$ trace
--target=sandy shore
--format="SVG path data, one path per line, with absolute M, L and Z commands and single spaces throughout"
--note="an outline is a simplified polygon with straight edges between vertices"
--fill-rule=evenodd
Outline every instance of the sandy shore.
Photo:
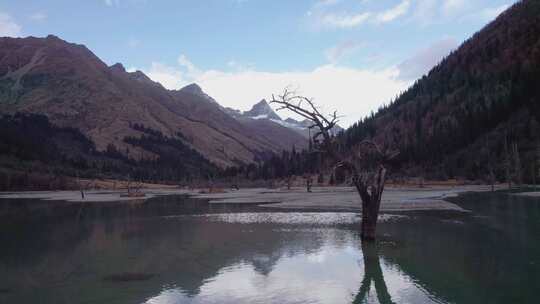
M 178 189 L 145 189 L 146 197 L 140 198 L 120 197 L 126 192 L 102 190 L 85 191 L 85 196 L 83 200 L 79 191 L 50 191 L 28 192 L 6 192 L 0 193 L 0 198 L 37 199 L 74 202 L 111 202 L 147 199 L 162 195 L 176 195 L 185 194 L 195 197 L 208 200 L 212 204 L 227 204 L 258 203 L 267 208 L 299 209 L 312 210 L 342 210 L 359 211 L 361 207 L 359 196 L 352 187 L 314 187 L 312 193 L 307 193 L 304 188 L 294 188 L 290 190 L 282 189 L 266 189 L 262 188 L 244 189 L 237 191 L 229 191 L 222 193 L 202 194 L 197 191 L 193 191 Z M 472 191 L 489 191 L 490 186 L 473 185 L 471 186 L 431 186 L 422 188 L 412 187 L 387 187 L 383 195 L 381 207 L 382 211 L 446 210 L 466 211 L 456 205 L 443 199 L 456 196 L 460 193 Z
M 239 191 L 217 194 L 201 194 L 195 196 L 210 199 L 210 203 L 264 203 L 263 207 L 274 208 L 287 208 L 313 210 L 361 210 L 360 198 L 354 189 L 350 187 L 323 187 L 314 189 L 312 193 L 308 193 L 302 188 L 295 188 L 288 191 L 280 189 L 247 189 Z M 426 210 L 446 210 L 467 211 L 454 204 L 443 199 L 450 197 L 455 197 L 460 193 L 474 191 L 489 191 L 491 187 L 487 186 L 458 186 L 454 187 L 440 186 L 434 186 L 422 188 L 411 187 L 401 188 L 388 187 L 384 192 L 381 204 L 381 211 L 403 211 Z
M 143 200 L 158 196 L 159 195 L 169 195 L 196 194 L 186 190 L 166 188 L 167 189 L 143 189 L 142 192 L 146 193 L 145 197 L 125 197 L 121 195 L 127 194 L 125 190 L 88 190 L 84 191 L 84 198 L 82 198 L 80 191 L 67 190 L 65 191 L 32 191 L 10 192 L 0 192 L 0 199 L 38 199 L 56 201 L 79 202 L 115 202 L 139 200 Z

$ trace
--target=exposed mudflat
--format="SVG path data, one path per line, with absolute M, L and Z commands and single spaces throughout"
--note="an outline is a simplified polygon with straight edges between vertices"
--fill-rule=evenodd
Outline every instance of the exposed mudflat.
M 261 207 L 315 210 L 361 210 L 361 204 L 360 199 L 355 189 L 351 187 L 315 187 L 310 194 L 303 188 L 294 188 L 290 190 L 276 189 L 246 189 L 216 194 L 199 194 L 195 196 L 210 199 L 210 203 L 220 204 L 227 203 L 262 203 Z M 447 210 L 466 211 L 458 206 L 443 199 L 453 197 L 463 192 L 476 191 L 489 191 L 489 186 L 458 186 L 454 187 L 440 186 L 434 186 L 421 188 L 411 187 L 398 188 L 394 187 L 387 187 L 384 192 L 381 204 L 381 211 L 403 211 L 426 210 Z
M 79 191 L 48 191 L 26 192 L 6 192 L 0 193 L 0 198 L 40 199 L 47 200 L 75 202 L 112 202 L 142 200 L 161 195 L 177 195 L 184 194 L 208 200 L 212 204 L 259 204 L 263 207 L 270 208 L 340 211 L 353 211 L 361 209 L 360 198 L 353 187 L 314 187 L 311 193 L 306 192 L 305 188 L 281 189 L 248 188 L 235 191 L 231 190 L 221 193 L 202 193 L 181 189 L 145 189 L 146 197 L 125 197 L 121 196 L 126 191 L 117 191 L 103 190 L 85 191 L 84 200 Z M 472 191 L 488 191 L 491 187 L 479 185 L 471 185 L 469 186 L 427 186 L 422 188 L 414 187 L 387 187 L 382 197 L 381 211 L 445 210 L 466 211 L 456 205 L 443 199 L 456 196 L 460 193 Z

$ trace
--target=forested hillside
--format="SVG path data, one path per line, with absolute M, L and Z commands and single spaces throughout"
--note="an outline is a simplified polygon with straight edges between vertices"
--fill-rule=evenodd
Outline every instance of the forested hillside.
M 108 145 L 106 151 L 98 151 L 94 143 L 77 129 L 66 127 L 59 127 L 50 123 L 46 116 L 40 115 L 19 113 L 14 115 L 0 115 L 0 190 L 32 189 L 30 190 L 57 189 L 69 187 L 72 182 L 65 177 L 133 179 L 137 181 L 156 182 L 169 181 L 188 182 L 194 179 L 198 180 L 216 176 L 222 171 L 212 164 L 196 151 L 183 143 L 180 139 L 181 133 L 175 137 L 166 137 L 159 131 L 152 130 L 141 125 L 132 125 L 135 129 L 145 134 L 140 137 L 125 137 L 125 141 L 133 145 L 153 152 L 156 157 L 150 158 L 136 157 L 129 151 L 121 151 L 113 144 Z
M 538 175 L 538 161 L 540 154 L 540 1 L 526 0 L 517 3 L 471 38 L 391 103 L 356 123 L 338 136 L 340 147 L 346 150 L 365 139 L 375 139 L 378 143 L 398 148 L 401 152 L 394 175 L 411 176 L 422 176 L 435 179 L 458 178 L 488 180 L 491 170 L 498 180 L 505 180 L 507 176 L 518 182 L 522 180 L 532 182 Z M 291 158 L 272 161 L 278 167 L 291 162 Z M 320 171 L 315 162 L 308 171 Z

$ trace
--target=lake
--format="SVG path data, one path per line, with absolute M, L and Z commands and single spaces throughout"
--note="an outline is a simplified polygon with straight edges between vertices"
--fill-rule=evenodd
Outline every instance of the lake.
M 4 214 L 0 227 L 0 303 L 317 303 L 537 303 L 537 290 L 540 285 L 540 199 L 514 196 L 503 193 L 470 193 L 451 200 L 471 213 L 442 211 L 384 214 L 378 227 L 379 241 L 375 244 L 361 244 L 359 231 L 360 217 L 354 213 L 277 211 L 253 206 L 221 205 L 210 206 L 203 201 L 179 196 L 156 197 L 145 202 L 89 204 L 65 203 L 30 200 L 0 200 L 0 214 Z

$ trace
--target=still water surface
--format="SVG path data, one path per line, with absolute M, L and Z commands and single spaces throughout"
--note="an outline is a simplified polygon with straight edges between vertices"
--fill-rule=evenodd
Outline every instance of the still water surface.
M 32 219 L 23 221 L 3 218 L 0 233 L 0 303 L 293 303 L 537 303 L 540 283 L 540 200 L 490 193 L 464 195 L 454 200 L 472 213 L 426 212 L 384 216 L 379 228 L 380 240 L 377 245 L 362 245 L 359 239 L 359 215 L 352 213 L 329 213 L 269 212 L 265 209 L 253 207 L 210 207 L 199 201 L 178 197 L 160 197 L 144 203 L 87 206 L 73 205 L 69 207 L 33 201 L 1 201 L 2 209 L 32 215 Z

